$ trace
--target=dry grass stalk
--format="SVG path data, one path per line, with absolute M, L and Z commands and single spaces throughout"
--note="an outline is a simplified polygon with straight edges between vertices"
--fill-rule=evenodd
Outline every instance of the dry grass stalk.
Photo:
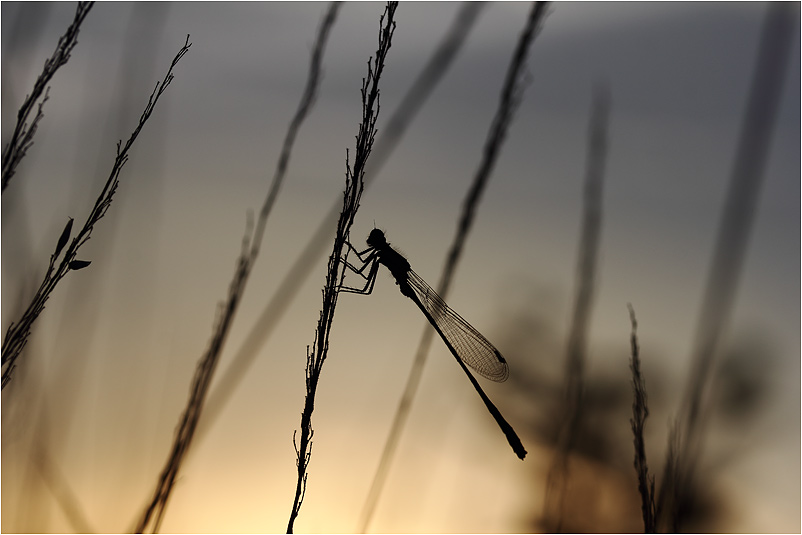
M 642 513 L 645 533 L 656 533 L 655 496 L 655 486 L 654 477 L 649 475 L 645 449 L 644 430 L 646 420 L 649 415 L 645 385 L 645 381 L 642 375 L 640 366 L 639 347 L 637 336 L 637 322 L 634 309 L 630 304 L 629 309 L 632 328 L 631 337 L 631 356 L 630 367 L 632 374 L 634 401 L 632 406 L 633 417 L 630 421 L 634 437 L 633 441 L 635 449 L 634 465 L 638 478 L 638 488 L 642 501 Z
M 556 454 L 548 473 L 544 512 L 548 525 L 555 525 L 557 532 L 561 530 L 564 505 L 569 476 L 569 454 L 573 448 L 581 417 L 585 379 L 586 339 L 595 289 L 596 270 L 600 240 L 602 213 L 602 191 L 607 148 L 607 136 L 610 102 L 609 91 L 605 85 L 596 87 L 590 120 L 582 221 L 577 272 L 577 291 L 567 346 L 564 396 L 555 448 Z
M 315 45 L 313 49 L 307 81 L 301 100 L 288 128 L 272 182 L 259 216 L 255 231 L 250 225 L 243 240 L 241 253 L 238 258 L 234 276 L 231 282 L 227 301 L 223 305 L 209 346 L 197 365 L 187 406 L 181 418 L 172 448 L 159 479 L 151 501 L 144 511 L 136 527 L 138 533 L 144 532 L 152 522 L 153 532 L 158 531 L 164 516 L 170 494 L 186 453 L 192 443 L 214 373 L 248 279 L 257 258 L 268 218 L 286 173 L 297 132 L 311 109 L 319 86 L 323 53 L 340 5 L 334 1 L 330 6 L 318 30 Z
M 505 77 L 498 108 L 487 137 L 482 159 L 463 205 L 463 209 L 455 236 L 450 248 L 436 291 L 443 299 L 447 298 L 448 291 L 476 212 L 482 194 L 496 162 L 508 130 L 521 99 L 526 82 L 526 60 L 529 49 L 541 24 L 548 2 L 534 2 L 515 49 Z M 434 330 L 427 324 L 421 339 L 383 451 L 361 514 L 358 531 L 365 533 L 371 520 L 380 496 L 418 389 L 433 337 Z
M 40 121 L 43 117 L 42 109 L 48 98 L 49 87 L 47 85 L 60 67 L 67 63 L 73 49 L 77 44 L 77 38 L 81 24 L 86 16 L 93 6 L 94 2 L 78 2 L 73 21 L 64 35 L 60 37 L 56 48 L 52 56 L 45 61 L 43 71 L 36 80 L 31 92 L 24 101 L 17 114 L 17 122 L 10 141 L 5 146 L 2 156 L 2 191 L 4 191 L 15 172 L 18 165 L 33 144 L 33 139 Z M 29 117 L 38 101 L 37 111 L 32 121 L 28 123 Z
M 301 436 L 298 442 L 294 432 L 293 439 L 295 447 L 298 476 L 293 504 L 286 532 L 291 534 L 306 492 L 307 470 L 311 455 L 311 441 L 313 434 L 311 422 L 317 386 L 322 368 L 327 356 L 329 341 L 337 300 L 345 273 L 344 252 L 350 229 L 357 211 L 364 188 L 365 167 L 372 148 L 376 132 L 375 127 L 379 110 L 379 82 L 395 28 L 394 16 L 398 2 L 388 2 L 380 21 L 379 45 L 375 57 L 368 61 L 368 75 L 363 80 L 361 92 L 363 114 L 356 140 L 356 149 L 353 170 L 346 157 L 346 185 L 344 193 L 342 210 L 338 221 L 333 250 L 328 260 L 326 284 L 323 290 L 323 303 L 312 348 L 307 347 L 306 382 L 306 395 L 301 418 Z
M 33 324 L 43 310 L 46 302 L 60 280 L 64 278 L 68 272 L 86 268 L 91 262 L 75 259 L 80 247 L 90 239 L 94 226 L 105 214 L 111 204 L 119 183 L 119 175 L 128 159 L 128 153 L 154 109 L 159 99 L 172 81 L 174 68 L 191 46 L 188 35 L 185 43 L 173 60 L 163 80 L 157 83 L 140 118 L 137 126 L 125 144 L 118 142 L 115 160 L 111 172 L 86 221 L 76 236 L 70 241 L 73 219 L 69 220 L 58 241 L 54 252 L 51 256 L 45 277 L 28 307 L 17 322 L 11 323 L 4 338 L 2 348 L 2 389 L 6 386 L 10 380 L 17 360 L 26 344 Z
M 663 477 L 660 490 L 660 505 L 672 530 L 681 529 L 683 511 L 692 499 L 696 467 L 702 453 L 705 427 L 703 423 L 710 407 L 708 396 L 714 361 L 731 315 L 760 197 L 765 167 L 777 117 L 798 17 L 791 6 L 778 1 L 767 5 L 752 79 L 724 208 L 722 213 L 699 319 L 691 358 L 692 366 L 689 375 L 679 422 L 681 431 L 673 477 Z

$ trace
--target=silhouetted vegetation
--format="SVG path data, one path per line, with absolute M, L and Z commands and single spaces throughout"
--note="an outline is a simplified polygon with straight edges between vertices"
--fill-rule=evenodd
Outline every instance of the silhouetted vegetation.
M 394 18 L 398 2 L 388 2 L 384 13 L 381 17 L 378 47 L 374 56 L 368 60 L 368 72 L 362 83 L 362 118 L 357 136 L 353 167 L 346 155 L 346 179 L 342 209 L 337 224 L 333 250 L 327 264 L 326 284 L 323 290 L 323 303 L 311 351 L 307 346 L 306 383 L 306 396 L 301 417 L 301 437 L 296 443 L 295 433 L 292 438 L 296 448 L 296 460 L 298 475 L 294 500 L 286 532 L 291 534 L 305 495 L 308 475 L 307 470 L 311 458 L 312 420 L 318 383 L 323 365 L 328 355 L 329 341 L 336 306 L 346 269 L 347 243 L 364 188 L 365 169 L 374 143 L 379 110 L 379 84 L 396 25 Z
M 72 240 L 62 256 L 61 253 L 71 237 L 73 219 L 70 218 L 60 236 L 39 289 L 20 319 L 10 325 L 3 340 L 2 353 L 2 389 L 7 385 L 15 368 L 16 361 L 22 353 L 34 323 L 44 309 L 46 303 L 58 283 L 71 271 L 77 271 L 88 266 L 91 262 L 75 258 L 79 250 L 90 238 L 94 226 L 106 213 L 111 204 L 119 183 L 119 176 L 128 159 L 128 153 L 155 108 L 158 101 L 173 79 L 172 70 L 188 50 L 191 45 L 188 38 L 173 60 L 167 73 L 162 81 L 156 85 L 140 118 L 138 124 L 125 144 L 118 142 L 115 159 L 110 174 L 85 223 Z M 58 257 L 62 260 L 57 263 Z
M 539 295 L 501 319 L 500 346 L 515 348 L 504 356 L 515 363 L 500 403 L 524 440 L 501 415 L 437 325 L 435 317 L 386 261 L 404 295 L 412 299 L 444 340 L 524 464 L 517 464 L 544 491 L 543 500 L 530 505 L 524 528 L 550 532 L 668 532 L 717 530 L 730 504 L 711 480 L 744 452 L 735 445 L 710 445 L 709 436 L 714 425 L 731 431 L 759 413 L 771 393 L 768 385 L 773 363 L 772 342 L 748 332 L 725 339 L 744 264 L 796 26 L 785 5 L 768 6 L 749 95 L 700 310 L 686 384 L 681 396 L 671 396 L 660 351 L 640 342 L 634 306 L 629 305 L 629 359 L 623 352 L 626 331 L 622 313 L 620 346 L 609 348 L 589 344 L 602 248 L 604 200 L 606 164 L 616 145 L 609 135 L 611 90 L 606 83 L 596 86 L 590 113 L 582 210 L 578 240 L 574 297 L 565 337 L 549 303 Z M 483 5 L 466 4 L 385 127 L 379 128 L 380 82 L 395 33 L 398 2 L 387 2 L 379 22 L 378 46 L 367 62 L 367 72 L 361 83 L 361 116 L 353 152 L 346 149 L 344 196 L 329 213 L 316 214 L 322 221 L 253 326 L 222 376 L 212 383 L 267 232 L 267 224 L 287 175 L 296 138 L 320 91 L 326 47 L 341 6 L 335 1 L 328 6 L 317 29 L 305 85 L 285 135 L 268 190 L 256 220 L 250 211 L 225 301 L 219 304 L 212 335 L 196 366 L 166 461 L 132 526 L 136 532 L 159 531 L 190 448 L 196 449 L 203 426 L 212 426 L 313 268 L 322 268 L 323 247 L 333 239 L 313 344 L 307 346 L 300 428 L 292 434 L 297 474 L 286 533 L 293 533 L 308 489 L 314 432 L 312 420 L 315 407 L 329 402 L 318 397 L 322 368 L 329 355 L 335 311 L 344 286 L 354 222 L 364 193 L 462 46 Z M 26 308 L 9 324 L 2 344 L 2 402 L 22 394 L 59 396 L 34 382 L 17 381 L 17 365 L 37 357 L 26 353 L 34 325 L 59 282 L 72 270 L 90 277 L 95 266 L 82 248 L 110 207 L 136 140 L 174 76 L 173 70 L 192 45 L 188 37 L 155 87 L 128 140 L 118 142 L 111 171 L 81 228 L 71 218 L 62 226 L 43 278 Z M 528 73 L 527 63 L 532 42 L 544 26 L 549 2 L 533 2 L 501 84 L 500 96 L 436 291 L 441 312 L 473 222 L 527 85 L 538 73 Z M 71 58 L 81 25 L 95 3 L 78 2 L 74 18 L 16 115 L 17 121 L 3 152 L 2 188 L 4 192 L 33 142 L 55 72 Z M 4 414 L 4 444 L 30 432 L 32 465 L 75 532 L 91 532 L 92 520 L 82 509 L 79 497 L 46 448 L 47 416 L 9 420 Z M 359 531 L 368 529 L 419 385 L 434 331 L 427 324 L 359 520 Z M 371 244 L 371 278 L 391 246 Z M 607 355 L 617 364 L 613 371 L 595 371 L 588 364 Z M 171 374 L 164 381 L 169 391 L 186 388 L 186 377 Z M 654 445 L 655 428 L 665 426 L 666 443 Z M 270 415 L 254 425 L 273 428 Z M 529 290 L 523 284 L 515 290 L 523 296 Z M 417 277 L 406 263 L 408 277 Z

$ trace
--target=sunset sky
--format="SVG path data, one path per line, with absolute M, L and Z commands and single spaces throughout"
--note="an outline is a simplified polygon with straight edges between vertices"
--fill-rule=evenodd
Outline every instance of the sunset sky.
M 310 52 L 327 3 L 200 2 L 96 3 L 86 19 L 71 59 L 54 77 L 35 142 L 2 199 L 2 329 L 29 303 L 67 218 L 83 223 L 112 166 L 116 141 L 129 136 L 152 90 L 189 33 L 192 46 L 132 151 L 113 204 L 80 254 L 92 266 L 67 276 L 48 302 L 11 385 L 2 394 L 2 532 L 81 530 L 54 497 L 67 486 L 92 531 L 128 531 L 153 491 L 221 301 L 225 298 L 246 226 L 246 213 L 261 208 L 287 128 L 305 83 Z M 445 347 L 436 340 L 405 434 L 370 529 L 375 532 L 523 532 L 535 530 L 552 453 L 537 424 L 557 400 L 573 303 L 589 119 L 594 85 L 607 83 L 611 104 L 597 287 L 588 341 L 588 383 L 620 391 L 622 416 L 609 427 L 615 469 L 636 484 L 631 464 L 628 302 L 637 312 L 643 369 L 653 405 L 646 432 L 650 466 L 660 477 L 669 427 L 680 408 L 715 241 L 749 91 L 766 4 L 746 2 L 626 3 L 553 3 L 527 60 L 530 81 L 480 205 L 447 302 L 495 344 L 508 360 L 512 379 L 502 384 L 482 383 L 531 452 L 523 463 L 517 459 Z M 712 415 L 702 464 L 722 511 L 713 524 L 716 531 L 800 531 L 800 46 L 797 26 L 755 219 L 722 355 L 748 378 L 736 401 L 744 401 L 741 413 L 726 404 Z M 162 527 L 162 532 L 273 532 L 285 530 L 295 487 L 294 430 L 300 428 L 306 348 L 313 343 L 330 243 L 225 406 L 213 389 L 206 409 L 217 411 L 213 421 L 204 421 L 179 478 Z M 365 194 L 352 233 L 360 247 L 375 224 L 429 284 L 436 285 L 497 104 L 503 78 L 531 4 L 515 2 L 486 4 L 461 51 Z M 315 433 L 306 498 L 295 526 L 298 532 L 353 532 L 426 320 L 382 272 L 372 296 L 344 295 L 340 298 L 313 418 Z M 344 3 L 325 50 L 323 79 L 315 106 L 298 134 L 289 170 L 217 372 L 225 375 L 271 297 L 344 187 L 346 148 L 352 153 L 360 115 L 360 83 L 376 44 L 382 3 Z M 74 3 L 2 3 L 2 144 L 7 143 L 21 102 L 74 15 Z M 379 134 L 462 7 L 455 2 L 402 2 L 381 88 Z M 788 16 L 799 20 L 799 4 L 788 4 Z

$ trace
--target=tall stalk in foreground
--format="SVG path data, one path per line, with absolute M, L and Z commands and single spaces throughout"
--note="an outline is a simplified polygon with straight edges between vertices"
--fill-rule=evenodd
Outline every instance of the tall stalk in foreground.
M 352 170 L 346 154 L 346 182 L 343 200 L 343 206 L 337 225 L 333 250 L 328 260 L 326 282 L 323 292 L 323 303 L 312 348 L 307 348 L 306 381 L 306 396 L 301 418 L 301 439 L 297 442 L 295 432 L 293 438 L 296 451 L 296 461 L 298 476 L 293 504 L 286 532 L 291 534 L 306 492 L 307 470 L 311 455 L 311 441 L 313 434 L 311 420 L 314 407 L 316 390 L 323 364 L 326 358 L 335 309 L 345 272 L 345 252 L 346 242 L 357 211 L 364 186 L 365 165 L 372 148 L 376 132 L 375 127 L 379 110 L 379 82 L 395 28 L 394 15 L 398 2 L 388 2 L 380 21 L 379 45 L 374 58 L 369 59 L 367 77 L 363 79 L 361 91 L 363 114 L 356 140 L 356 151 Z
M 330 6 L 319 28 L 315 45 L 313 49 L 307 83 L 297 110 L 289 126 L 271 185 L 252 235 L 251 228 L 247 229 L 233 279 L 230 284 L 228 298 L 216 323 L 216 329 L 206 351 L 198 363 L 191 387 L 189 400 L 179 423 L 173 445 L 150 502 L 143 512 L 135 531 L 142 533 L 152 524 L 153 533 L 159 530 L 177 476 L 185 456 L 193 440 L 211 382 L 248 279 L 257 258 L 268 218 L 286 173 L 294 141 L 301 124 L 311 110 L 319 85 L 323 52 L 340 5 L 335 1 Z
M 116 156 L 111 172 L 86 221 L 76 236 L 69 243 L 74 219 L 70 218 L 61 234 L 40 287 L 20 319 L 9 326 L 2 344 L 2 388 L 6 387 L 11 378 L 16 362 L 27 342 L 33 324 L 43 310 L 46 302 L 60 280 L 64 278 L 68 272 L 85 268 L 91 262 L 75 259 L 80 247 L 89 240 L 95 224 L 106 214 L 119 184 L 119 176 L 128 158 L 128 153 L 154 109 L 159 99 L 173 79 L 172 71 L 180 59 L 184 56 L 191 46 L 188 35 L 186 41 L 173 60 L 167 73 L 162 81 L 157 83 L 140 118 L 137 126 L 125 144 L 118 142 Z M 57 263 L 58 257 L 62 260 Z
M 473 222 L 473 218 L 486 185 L 497 159 L 510 124 L 521 99 L 525 83 L 526 61 L 528 51 L 545 14 L 548 2 L 534 2 L 517 44 L 504 81 L 497 111 L 490 128 L 479 167 L 464 202 L 461 218 L 436 290 L 439 296 L 446 300 L 452 279 Z M 358 531 L 363 533 L 367 530 L 380 497 L 396 450 L 404 430 L 420 381 L 432 342 L 434 330 L 428 324 L 422 335 L 406 385 L 395 414 L 393 422 L 360 517 Z

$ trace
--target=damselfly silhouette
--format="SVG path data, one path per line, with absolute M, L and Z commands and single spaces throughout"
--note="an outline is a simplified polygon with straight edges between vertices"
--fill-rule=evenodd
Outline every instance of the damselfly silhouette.
M 504 382 L 509 376 L 508 365 L 500 353 L 487 339 L 447 305 L 443 300 L 419 275 L 412 270 L 408 260 L 390 246 L 381 230 L 373 229 L 367 239 L 368 248 L 360 252 L 347 242 L 350 251 L 354 252 L 363 264 L 359 268 L 344 260 L 347 267 L 367 280 L 363 288 L 340 287 L 341 291 L 366 295 L 372 292 L 380 263 L 385 265 L 393 276 L 402 294 L 413 300 L 439 335 L 469 379 L 490 412 L 506 436 L 510 445 L 518 457 L 523 459 L 527 453 L 514 430 L 487 396 L 468 369 L 466 364 L 483 376 L 497 382 Z

